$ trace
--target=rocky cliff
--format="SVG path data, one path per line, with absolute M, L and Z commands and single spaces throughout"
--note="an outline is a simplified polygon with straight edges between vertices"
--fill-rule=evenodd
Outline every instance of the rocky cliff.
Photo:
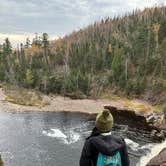
M 142 127 L 147 129 L 151 131 L 152 137 L 154 137 L 160 140 L 165 140 L 166 136 L 166 125 L 165 120 L 164 113 L 155 111 L 153 110 L 141 110 L 128 108 L 115 106 L 109 105 L 105 105 L 104 107 L 105 109 L 109 109 L 112 114 L 114 117 L 115 121 L 121 117 L 125 117 L 128 121 L 132 121 L 132 123 L 136 123 L 138 126 L 142 126 Z

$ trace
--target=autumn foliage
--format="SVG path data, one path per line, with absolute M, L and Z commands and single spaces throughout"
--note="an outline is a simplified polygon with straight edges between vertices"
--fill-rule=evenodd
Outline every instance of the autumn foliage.
M 150 94 L 148 99 L 155 95 L 159 94 L 165 90 L 166 86 L 166 80 L 164 76 L 166 75 L 166 21 L 166 6 L 147 8 L 142 11 L 137 10 L 125 15 L 122 17 L 106 18 L 87 27 L 57 40 L 53 41 L 48 41 L 48 35 L 45 33 L 41 36 L 36 35 L 35 39 L 31 43 L 28 39 L 25 45 L 21 45 L 19 49 L 12 52 L 10 42 L 6 40 L 4 44 L 1 46 L 0 57 L 0 80 L 27 87 L 35 88 L 47 93 L 56 93 L 65 95 L 76 94 L 90 96 L 98 96 L 102 93 L 111 91 L 125 95 L 134 96 L 140 96 Z

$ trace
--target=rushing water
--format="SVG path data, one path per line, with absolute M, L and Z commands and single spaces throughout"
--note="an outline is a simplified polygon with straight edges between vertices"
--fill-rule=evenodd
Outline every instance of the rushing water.
M 38 113 L 12 113 L 0 112 L 0 151 L 3 160 L 6 166 L 78 166 L 80 156 L 82 147 L 85 139 L 89 134 L 94 125 L 94 117 L 84 115 L 75 113 L 44 113 L 46 112 Z M 151 149 L 154 145 L 154 140 L 152 140 L 150 136 L 150 132 L 142 130 L 136 126 L 132 125 L 128 125 L 128 122 L 123 121 L 123 122 L 116 123 L 113 129 L 113 134 L 121 135 L 124 137 L 129 149 L 129 153 L 131 162 L 131 166 L 139 165 L 143 166 L 143 163 L 139 164 L 140 158 L 149 153 Z

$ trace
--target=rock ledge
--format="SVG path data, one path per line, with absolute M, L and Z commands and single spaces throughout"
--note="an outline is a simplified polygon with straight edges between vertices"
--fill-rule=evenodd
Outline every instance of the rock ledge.
M 166 125 L 165 120 L 164 113 L 150 110 L 149 111 L 137 110 L 127 108 L 117 107 L 110 105 L 105 105 L 104 108 L 109 110 L 111 112 L 115 119 L 121 116 L 121 117 L 125 117 L 125 119 L 131 120 L 131 119 L 140 126 L 141 126 L 149 130 L 151 130 L 152 135 L 160 140 L 164 140 L 166 137 Z

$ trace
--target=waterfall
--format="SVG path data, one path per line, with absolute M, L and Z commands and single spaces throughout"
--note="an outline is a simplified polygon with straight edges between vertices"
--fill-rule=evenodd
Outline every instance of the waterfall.
M 161 143 L 159 144 L 153 144 L 153 147 L 151 143 L 151 145 L 149 144 L 145 146 L 152 146 L 149 153 L 146 154 L 148 155 L 146 155 L 142 157 L 141 156 L 140 162 L 136 165 L 139 166 L 144 166 L 154 157 L 159 154 L 159 153 L 162 149 L 166 147 L 166 140 Z

